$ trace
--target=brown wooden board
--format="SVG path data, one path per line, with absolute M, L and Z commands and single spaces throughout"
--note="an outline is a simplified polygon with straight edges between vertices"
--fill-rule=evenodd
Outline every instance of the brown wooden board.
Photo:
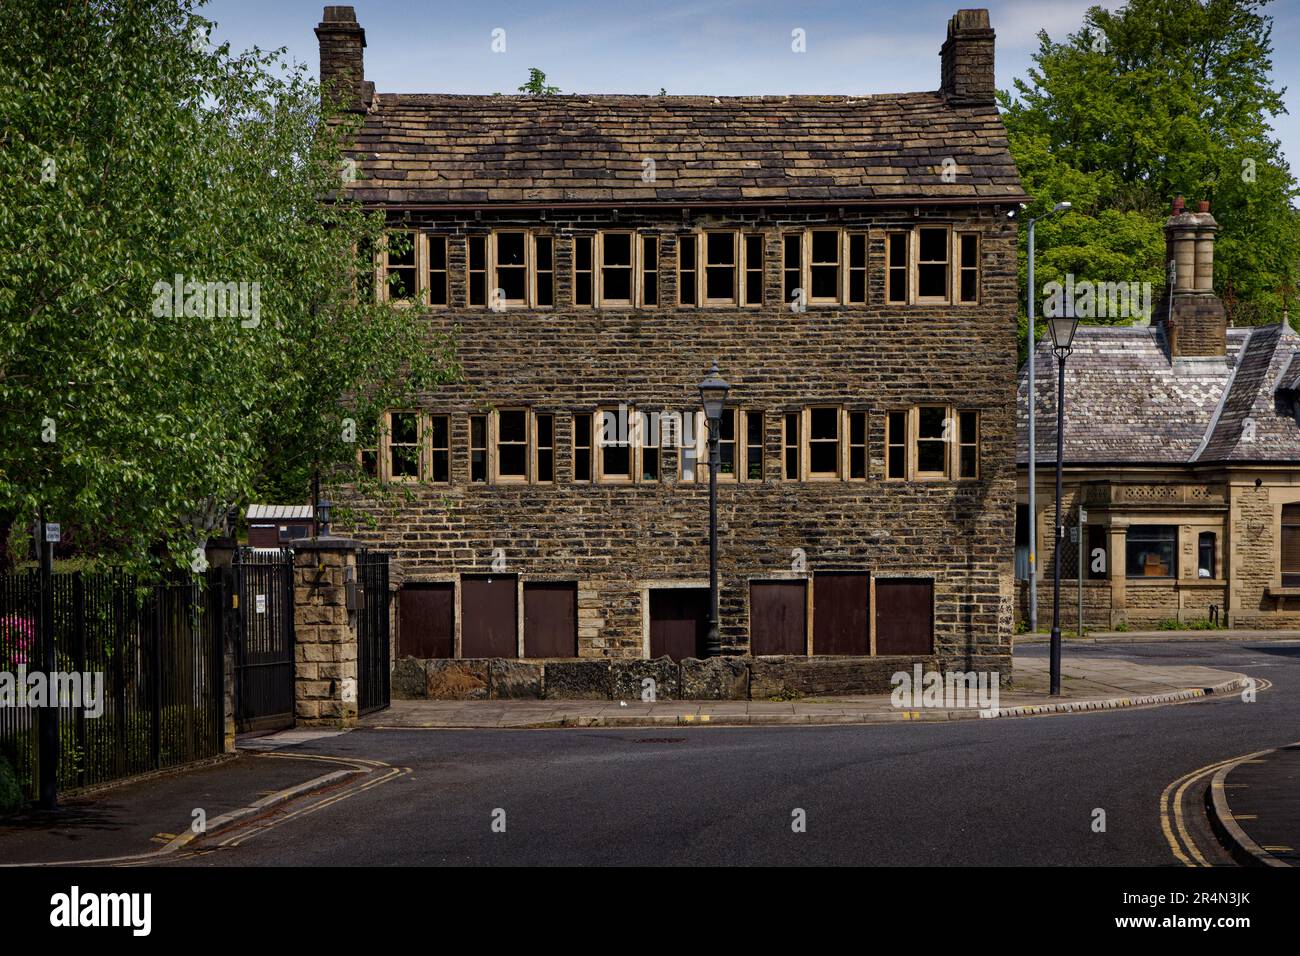
M 407 584 L 399 590 L 398 656 L 425 659 L 454 657 L 454 584 L 448 583 Z
M 466 576 L 462 578 L 462 635 L 461 658 L 512 658 L 518 656 L 517 637 L 517 581 L 513 575 L 491 575 L 487 576 Z
M 525 582 L 524 587 L 524 656 L 531 658 L 577 657 L 577 585 L 573 582 Z
M 870 578 L 868 574 L 859 572 L 820 572 L 814 576 L 814 628 L 813 651 L 815 655 L 870 655 L 869 603 Z
M 801 580 L 775 580 L 771 581 L 752 581 L 750 587 L 750 629 L 751 655 L 802 655 L 806 653 L 807 591 L 806 582 Z
M 676 661 L 689 657 L 702 658 L 705 654 L 705 641 L 707 636 L 710 600 L 708 588 L 663 588 L 650 590 L 650 658 L 656 658 L 666 655 Z
M 933 651 L 933 582 L 925 579 L 877 579 L 875 583 L 876 595 L 876 631 L 877 655 L 928 655 Z

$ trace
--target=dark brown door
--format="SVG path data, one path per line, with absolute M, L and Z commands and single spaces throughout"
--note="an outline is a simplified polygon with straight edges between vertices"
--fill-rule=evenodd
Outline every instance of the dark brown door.
M 462 579 L 462 640 L 461 657 L 466 658 L 517 658 L 517 580 L 512 575 L 493 575 L 488 576 L 467 576 Z
M 422 659 L 454 657 L 454 585 L 450 583 L 430 583 L 404 585 L 399 592 L 398 657 L 408 656 Z
M 821 572 L 814 576 L 814 631 L 813 650 L 815 655 L 870 655 L 869 608 L 869 576 L 864 573 Z
M 877 579 L 875 585 L 877 655 L 925 655 L 933 652 L 933 582 L 929 580 L 911 579 Z
M 666 655 L 676 661 L 690 657 L 699 658 L 704 656 L 708 625 L 710 600 L 708 588 L 664 588 L 650 590 L 650 657 L 655 658 Z
M 750 634 L 752 655 L 806 655 L 806 581 L 753 581 L 750 587 Z
M 571 582 L 525 582 L 524 587 L 524 656 L 532 658 L 577 657 L 577 585 Z

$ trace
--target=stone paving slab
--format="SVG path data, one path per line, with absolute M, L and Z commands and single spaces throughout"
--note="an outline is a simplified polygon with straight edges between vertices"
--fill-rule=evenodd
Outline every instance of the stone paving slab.
M 1105 710 L 1179 702 L 1238 691 L 1246 684 L 1244 675 L 1220 669 L 1188 665 L 1154 665 L 1115 659 L 1073 660 L 1062 665 L 1062 696 L 1049 697 L 1049 663 L 1044 657 L 1014 660 L 1012 687 L 1001 689 L 996 711 L 942 708 L 901 709 L 894 706 L 889 695 L 808 698 L 800 700 L 704 701 L 482 701 L 394 700 L 390 709 L 363 718 L 362 727 L 398 729 L 663 726 L 710 725 L 734 726 L 863 723 L 972 719 Z

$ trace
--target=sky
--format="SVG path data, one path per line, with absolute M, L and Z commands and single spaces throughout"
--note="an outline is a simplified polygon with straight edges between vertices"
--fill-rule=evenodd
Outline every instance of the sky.
M 1058 41 L 1081 25 L 1083 13 L 1093 4 L 1115 9 L 1121 0 L 832 0 L 808 2 L 761 0 L 574 0 L 527 2 L 420 0 L 358 0 L 353 4 L 366 35 L 365 69 L 379 92 L 514 93 L 535 65 L 563 92 L 649 93 L 734 95 L 804 93 L 861 94 L 934 90 L 939 86 L 939 53 L 948 19 L 960 6 L 987 6 L 997 36 L 996 81 L 1005 90 L 1030 67 L 1039 29 Z M 289 56 L 317 71 L 319 50 L 313 28 L 321 20 L 324 3 L 317 0 L 211 0 L 200 12 L 218 23 L 212 38 L 236 47 L 288 48 Z M 1300 50 L 1300 0 L 1275 0 L 1265 9 L 1274 19 L 1274 82 L 1285 87 L 1288 113 L 1274 119 L 1275 132 L 1292 167 L 1300 153 L 1300 56 L 1278 52 Z M 804 30 L 807 51 L 798 55 L 790 50 L 793 29 Z M 492 52 L 493 30 L 504 29 L 505 52 Z

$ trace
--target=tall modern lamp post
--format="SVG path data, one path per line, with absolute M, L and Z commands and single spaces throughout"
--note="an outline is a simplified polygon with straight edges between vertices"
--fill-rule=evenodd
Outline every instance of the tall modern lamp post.
M 1027 304 L 1028 326 L 1028 364 L 1027 375 L 1028 397 L 1028 528 L 1029 550 L 1029 609 L 1031 633 L 1036 632 L 1038 619 L 1037 608 L 1036 519 L 1036 466 L 1035 411 L 1036 406 L 1035 373 L 1036 336 L 1035 323 L 1035 227 L 1037 222 L 1072 208 L 1072 202 L 1064 201 L 1056 204 L 1050 211 L 1039 217 L 1030 219 L 1028 225 L 1028 293 Z
M 1053 553 L 1054 574 L 1053 619 L 1050 641 L 1050 695 L 1060 696 L 1061 672 L 1060 594 L 1061 588 L 1061 551 L 1065 534 L 1065 521 L 1062 508 L 1063 462 L 1063 442 L 1066 358 L 1072 352 L 1072 342 L 1078 323 L 1077 317 L 1056 317 L 1047 321 L 1053 349 L 1058 361 L 1055 507 L 1056 538 Z
M 708 375 L 698 386 L 705 417 L 708 423 L 710 532 L 709 542 L 710 606 L 709 628 L 706 640 L 706 653 L 710 658 L 721 654 L 721 642 L 719 624 L 718 553 L 717 475 L 720 464 L 719 436 L 724 405 L 731 386 L 721 378 L 716 360 Z

